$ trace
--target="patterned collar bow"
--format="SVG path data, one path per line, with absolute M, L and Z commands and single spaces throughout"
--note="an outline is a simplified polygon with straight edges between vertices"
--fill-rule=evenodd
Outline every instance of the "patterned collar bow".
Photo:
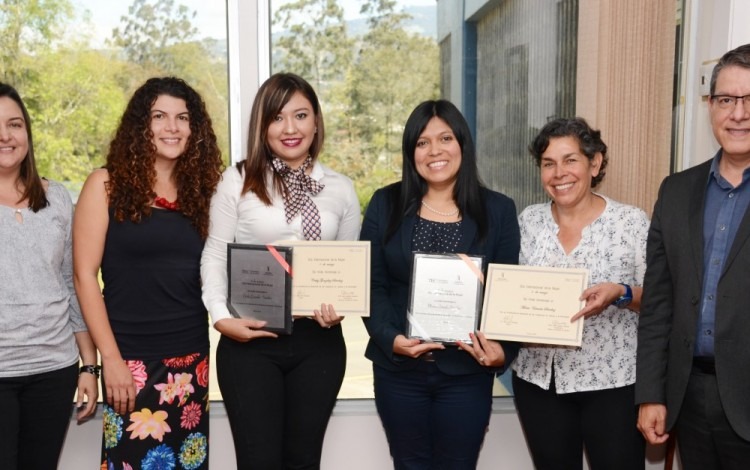
M 274 156 L 271 163 L 274 170 L 284 180 L 285 188 L 283 195 L 286 220 L 289 224 L 297 214 L 301 214 L 302 218 L 303 234 L 306 240 L 321 240 L 321 228 L 320 215 L 317 207 L 309 195 L 316 195 L 325 187 L 305 173 L 312 164 L 312 157 L 308 155 L 302 165 L 296 169 L 292 169 L 278 157 Z

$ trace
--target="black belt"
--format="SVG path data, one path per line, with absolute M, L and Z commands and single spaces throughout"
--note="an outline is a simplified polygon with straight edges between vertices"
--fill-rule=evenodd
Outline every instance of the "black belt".
M 426 362 L 435 362 L 435 358 L 433 352 L 429 351 L 419 356 L 419 359 Z
M 693 369 L 705 374 L 716 375 L 715 363 L 715 359 L 713 357 L 709 357 L 695 356 L 693 359 Z

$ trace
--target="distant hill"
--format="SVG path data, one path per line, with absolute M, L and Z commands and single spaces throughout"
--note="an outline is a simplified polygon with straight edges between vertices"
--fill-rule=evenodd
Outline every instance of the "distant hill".
M 437 37 L 437 7 L 425 6 L 412 6 L 404 9 L 412 18 L 406 22 L 406 29 L 415 33 L 436 39 Z M 361 35 L 365 33 L 367 29 L 367 21 L 363 18 L 347 21 L 347 29 L 350 35 L 355 36 Z
M 412 18 L 406 21 L 406 29 L 415 33 L 436 39 L 437 37 L 437 7 L 425 6 L 412 6 L 404 8 L 404 11 L 409 14 Z M 351 36 L 359 36 L 364 34 L 367 30 L 367 21 L 364 17 L 359 19 L 350 20 L 346 22 L 348 34 Z M 274 32 L 273 37 L 275 38 L 280 35 L 284 35 L 285 31 L 280 32 Z

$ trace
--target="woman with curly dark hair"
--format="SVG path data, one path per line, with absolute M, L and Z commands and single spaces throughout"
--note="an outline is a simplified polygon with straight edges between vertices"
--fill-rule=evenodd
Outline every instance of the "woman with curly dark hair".
M 151 78 L 131 97 L 109 149 L 105 167 L 94 171 L 85 183 L 78 202 L 74 222 L 74 259 L 75 283 L 84 317 L 102 357 L 104 405 L 103 463 L 109 468 L 160 468 L 179 463 L 181 468 L 196 469 L 208 467 L 208 317 L 200 296 L 200 256 L 208 230 L 209 203 L 220 179 L 222 163 L 211 121 L 201 97 L 181 79 L 171 78 Z M 104 290 L 100 291 L 97 275 L 101 267 Z

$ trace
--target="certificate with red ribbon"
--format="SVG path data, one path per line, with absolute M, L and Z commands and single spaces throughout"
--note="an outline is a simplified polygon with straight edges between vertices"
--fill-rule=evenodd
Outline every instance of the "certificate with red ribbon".
M 228 309 L 235 317 L 259 320 L 267 322 L 264 330 L 282 334 L 290 334 L 292 330 L 291 295 L 291 271 L 292 248 L 267 245 L 239 244 L 227 244 L 228 301 Z
M 414 257 L 409 309 L 407 313 L 407 336 L 431 342 L 452 343 L 458 342 L 471 343 L 470 334 L 477 330 L 481 307 L 484 277 L 482 273 L 483 257 L 461 254 L 441 254 L 416 252 Z

